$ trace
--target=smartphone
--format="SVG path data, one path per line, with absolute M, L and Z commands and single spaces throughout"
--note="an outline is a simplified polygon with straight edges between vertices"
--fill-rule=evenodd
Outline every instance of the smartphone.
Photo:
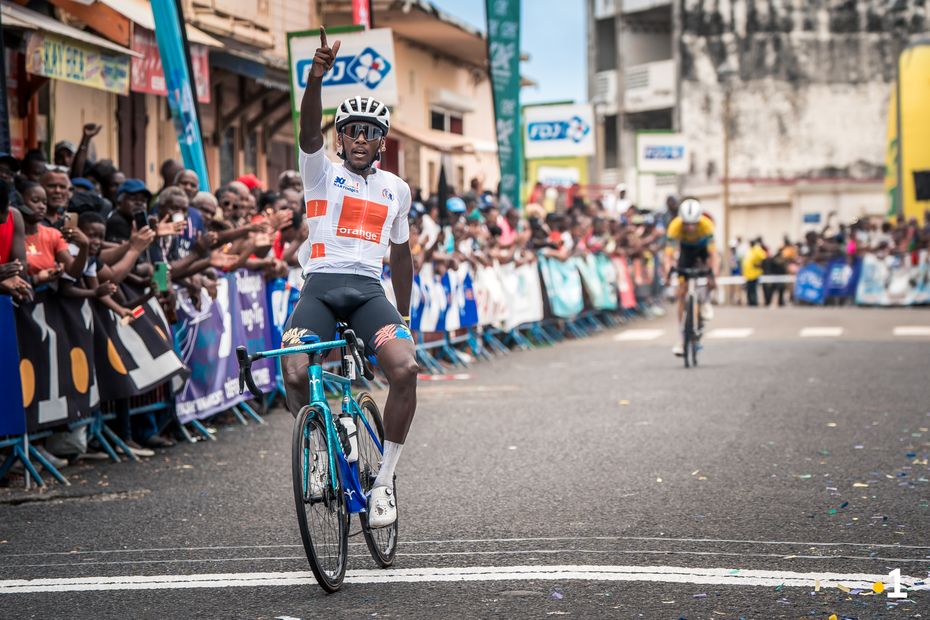
M 156 262 L 154 266 L 154 271 L 153 278 L 156 284 L 157 289 L 161 293 L 167 292 L 169 290 L 168 283 L 168 264 L 165 262 Z
M 134 213 L 133 217 L 137 230 L 140 230 L 148 225 L 148 220 L 146 215 L 144 211 L 140 211 L 135 213 Z
M 72 229 L 77 228 L 78 214 L 74 212 L 65 212 L 63 216 L 63 229 Z

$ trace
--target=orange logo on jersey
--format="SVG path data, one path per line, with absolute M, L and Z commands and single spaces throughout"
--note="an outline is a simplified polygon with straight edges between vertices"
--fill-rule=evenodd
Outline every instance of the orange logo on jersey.
M 342 209 L 336 231 L 336 236 L 362 239 L 376 244 L 380 243 L 382 233 L 388 214 L 388 207 L 381 204 L 347 196 L 343 197 Z
M 306 216 L 309 218 L 320 217 L 325 215 L 327 210 L 327 200 L 308 200 L 306 203 Z

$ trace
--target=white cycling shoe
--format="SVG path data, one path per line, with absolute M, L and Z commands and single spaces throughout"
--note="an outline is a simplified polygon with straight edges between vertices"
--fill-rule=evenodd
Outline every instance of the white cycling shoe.
M 378 486 L 371 489 L 368 495 L 368 505 L 367 507 L 369 527 L 373 529 L 386 527 L 392 525 L 397 519 L 397 511 L 396 502 L 393 489 L 387 486 Z
M 706 322 L 711 321 L 714 317 L 714 309 L 712 304 L 708 301 L 701 305 L 700 312 L 701 319 Z
M 684 348 L 682 344 L 681 343 L 677 343 L 677 344 L 673 346 L 672 351 L 675 356 L 682 357 L 684 356 Z

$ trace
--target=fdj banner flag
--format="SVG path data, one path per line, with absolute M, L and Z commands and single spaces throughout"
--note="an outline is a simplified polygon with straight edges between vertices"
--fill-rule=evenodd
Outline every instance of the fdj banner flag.
M 523 109 L 526 121 L 525 142 L 527 158 L 582 156 L 592 156 L 595 152 L 595 144 L 593 128 L 593 110 L 591 104 L 561 105 L 528 106 Z
M 323 77 L 321 95 L 324 110 L 334 110 L 345 99 L 352 96 L 373 97 L 389 106 L 398 104 L 398 96 L 392 31 L 388 29 L 364 30 L 360 27 L 327 29 L 328 44 L 332 46 L 337 39 L 341 43 L 333 66 Z M 320 45 L 319 30 L 288 33 L 288 49 L 293 113 L 295 126 L 300 105 L 307 83 L 315 52 Z
M 192 84 L 188 52 L 185 48 L 186 38 L 182 29 L 182 19 L 176 0 L 150 0 L 156 27 L 155 32 L 162 63 L 169 105 L 185 167 L 196 171 L 199 178 L 201 191 L 209 191 L 210 187 L 198 115 L 191 85 Z
M 522 163 L 521 150 L 521 125 L 519 100 L 520 80 L 519 68 L 520 16 L 520 0 L 486 0 L 487 29 L 488 33 L 488 53 L 494 102 L 501 184 L 500 192 L 514 207 L 519 207 Z

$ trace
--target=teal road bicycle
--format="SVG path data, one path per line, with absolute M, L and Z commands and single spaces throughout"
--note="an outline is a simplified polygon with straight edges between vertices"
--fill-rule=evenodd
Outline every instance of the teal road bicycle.
M 338 340 L 321 343 L 317 336 L 304 336 L 298 346 L 249 354 L 245 347 L 237 347 L 240 394 L 246 387 L 258 398 L 263 397 L 251 375 L 251 364 L 260 359 L 290 355 L 305 355 L 309 357 L 308 379 L 310 386 L 310 403 L 301 409 L 295 421 L 292 440 L 292 467 L 294 496 L 302 542 L 315 578 L 325 591 L 334 592 L 341 588 L 348 564 L 348 543 L 351 515 L 356 514 L 372 558 L 382 569 L 391 566 L 395 557 L 398 535 L 398 522 L 383 528 L 373 529 L 368 526 L 366 496 L 376 478 L 382 459 L 384 430 L 380 412 L 372 396 L 364 392 L 352 396 L 352 384 L 359 372 L 371 381 L 373 374 L 364 356 L 363 345 L 346 325 L 338 324 Z M 341 407 L 338 416 L 334 415 L 325 393 L 324 382 L 341 387 Z M 327 354 L 336 349 L 341 350 L 341 375 L 323 371 L 323 361 Z

